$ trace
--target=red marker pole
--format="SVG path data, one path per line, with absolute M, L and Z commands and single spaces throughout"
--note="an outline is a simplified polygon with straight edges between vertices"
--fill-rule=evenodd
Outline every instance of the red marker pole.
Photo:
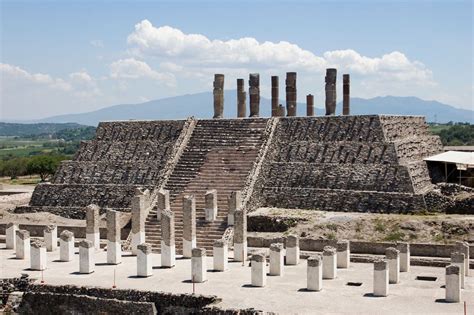
M 195 284 L 194 275 L 192 278 L 193 292 L 194 295 L 195 293 Z
M 116 288 L 116 269 L 114 269 L 114 271 L 113 284 L 112 288 Z
M 42 284 L 46 283 L 44 281 L 44 277 L 43 270 L 41 270 L 41 284 Z

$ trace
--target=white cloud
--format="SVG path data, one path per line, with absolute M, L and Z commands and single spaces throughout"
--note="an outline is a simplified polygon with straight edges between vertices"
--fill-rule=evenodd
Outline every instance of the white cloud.
M 2 82 L 4 78 L 16 79 L 29 81 L 29 82 L 46 86 L 50 87 L 50 88 L 68 91 L 72 88 L 70 84 L 61 79 L 54 79 L 49 75 L 40 73 L 32 74 L 24 70 L 17 66 L 1 63 L 0 64 L 0 71 L 2 78 Z
M 97 39 L 95 40 L 91 40 L 90 43 L 92 46 L 99 48 L 103 48 L 104 46 L 104 44 L 102 40 L 97 40 Z
M 110 74 L 111 78 L 118 79 L 135 79 L 146 78 L 155 80 L 160 81 L 168 85 L 174 86 L 176 82 L 173 74 L 166 72 L 164 73 L 153 70 L 148 64 L 142 61 L 137 60 L 133 58 L 129 58 L 125 59 L 121 59 L 114 62 L 110 65 Z

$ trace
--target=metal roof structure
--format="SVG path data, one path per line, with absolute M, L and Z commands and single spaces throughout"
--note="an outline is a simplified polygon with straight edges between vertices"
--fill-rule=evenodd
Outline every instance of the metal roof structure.
M 474 152 L 446 151 L 448 152 L 441 153 L 424 159 L 424 161 L 437 162 L 441 162 L 453 164 L 456 164 L 456 168 L 459 170 L 465 170 L 469 169 L 474 168 Z

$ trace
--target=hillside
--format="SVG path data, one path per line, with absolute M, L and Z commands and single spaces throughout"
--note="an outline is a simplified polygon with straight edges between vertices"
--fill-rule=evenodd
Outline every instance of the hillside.
M 8 123 L 0 122 L 0 136 L 13 136 L 24 137 L 28 136 L 49 135 L 55 134 L 61 131 L 69 129 L 76 129 L 88 127 L 77 123 L 34 123 L 30 124 L 14 123 Z

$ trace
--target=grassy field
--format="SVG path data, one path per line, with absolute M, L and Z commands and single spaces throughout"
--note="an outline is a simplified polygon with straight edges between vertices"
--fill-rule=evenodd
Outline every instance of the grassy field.
M 47 154 L 53 152 L 57 152 L 60 147 L 60 141 L 56 140 L 42 139 L 16 139 L 12 137 L 0 137 L 0 160 L 9 157 L 24 157 L 41 154 Z
M 36 175 L 32 175 L 34 176 L 21 176 L 16 179 L 10 179 L 10 177 L 0 177 L 0 184 L 17 185 L 35 185 L 39 183 L 40 181 L 40 177 Z

